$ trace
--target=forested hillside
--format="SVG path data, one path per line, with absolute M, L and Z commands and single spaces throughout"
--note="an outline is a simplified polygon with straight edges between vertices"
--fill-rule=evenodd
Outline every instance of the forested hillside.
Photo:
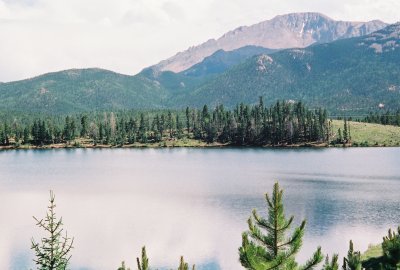
M 5 112 L 39 112 L 57 114 L 97 110 L 114 110 L 132 108 L 159 108 L 168 93 L 160 86 L 143 76 L 128 76 L 101 69 L 74 69 L 46 74 L 31 79 L 8 83 L 0 84 L 0 111 Z

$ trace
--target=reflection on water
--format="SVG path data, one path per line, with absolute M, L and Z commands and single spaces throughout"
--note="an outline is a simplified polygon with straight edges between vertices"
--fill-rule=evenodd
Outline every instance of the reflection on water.
M 198 269 L 241 269 L 238 260 L 238 248 L 241 243 L 241 232 L 246 229 L 246 221 L 253 207 L 265 210 L 263 193 L 271 191 L 274 181 L 278 178 L 285 191 L 285 200 L 288 212 L 296 216 L 295 223 L 299 224 L 303 218 L 307 218 L 307 231 L 300 260 L 305 260 L 318 245 L 322 245 L 323 251 L 330 254 L 337 252 L 345 256 L 349 240 L 353 239 L 358 249 L 365 250 L 369 243 L 378 243 L 388 228 L 400 225 L 400 169 L 399 165 L 400 148 L 362 148 L 356 149 L 182 149 L 154 149 L 11 151 L 0 151 L 0 269 L 29 269 L 32 265 L 32 253 L 29 248 L 32 235 L 38 240 L 42 232 L 35 227 L 32 215 L 42 217 L 45 213 L 50 188 L 56 192 L 57 213 L 63 216 L 65 226 L 70 234 L 75 236 L 75 246 L 71 263 L 73 269 L 116 269 L 122 260 L 133 266 L 142 245 L 146 245 L 152 266 L 175 267 L 181 254 L 188 262 L 203 266 Z

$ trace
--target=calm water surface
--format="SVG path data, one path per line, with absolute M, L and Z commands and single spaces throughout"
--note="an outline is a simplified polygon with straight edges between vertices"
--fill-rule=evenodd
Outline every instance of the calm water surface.
M 57 213 L 63 216 L 64 226 L 76 239 L 71 262 L 72 269 L 116 269 L 123 259 L 133 268 L 141 246 L 146 245 L 151 264 L 156 267 L 176 267 L 181 254 L 191 263 L 196 263 L 200 269 L 241 269 L 238 260 L 237 250 L 241 243 L 241 232 L 246 229 L 246 221 L 253 208 L 265 210 L 264 193 L 270 191 L 275 180 L 279 180 L 285 191 L 285 202 L 287 213 L 295 215 L 295 225 L 307 218 L 307 232 L 299 259 L 304 262 L 319 244 L 325 253 L 345 255 L 349 240 L 353 239 L 357 249 L 365 250 L 369 243 L 378 243 L 389 227 L 397 227 L 400 223 L 400 148 L 355 148 L 349 149 L 160 149 L 55 150 L 0 151 L 0 269 L 29 269 L 33 267 L 30 246 L 31 236 L 39 240 L 42 232 L 35 225 L 32 215 L 42 218 L 45 214 L 50 188 L 56 193 Z

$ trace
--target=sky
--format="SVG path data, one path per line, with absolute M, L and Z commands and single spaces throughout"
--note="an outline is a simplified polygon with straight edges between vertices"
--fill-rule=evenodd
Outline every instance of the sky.
M 251 25 L 284 14 L 294 12 L 319 12 L 337 20 L 363 21 L 377 19 L 390 23 L 400 21 L 400 1 L 396 0 L 0 0 L 0 82 L 19 80 L 50 72 L 73 68 L 99 67 L 130 75 L 136 74 L 141 70 L 190 47 L 206 41 L 211 38 L 218 38 L 226 32 L 243 25 Z

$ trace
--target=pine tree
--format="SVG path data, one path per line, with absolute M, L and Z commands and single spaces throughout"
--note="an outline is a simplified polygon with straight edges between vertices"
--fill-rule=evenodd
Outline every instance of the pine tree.
M 0 145 L 4 145 L 4 139 L 5 141 L 4 136 L 4 132 L 2 131 L 2 127 L 0 124 Z
M 70 141 L 74 139 L 75 137 L 75 128 L 76 130 L 75 120 L 71 117 L 67 116 L 65 119 L 64 131 L 63 132 L 64 138 L 66 141 Z
M 125 122 L 123 118 L 121 118 L 117 126 L 117 143 L 119 146 L 123 146 L 125 143 L 126 135 L 126 131 Z
M 87 134 L 89 130 L 87 129 L 89 128 L 88 125 L 88 117 L 87 115 L 83 115 L 81 118 L 81 127 L 80 136 L 84 138 Z
M 180 259 L 180 263 L 178 269 L 179 270 L 189 270 L 189 264 L 185 262 L 183 257 L 182 255 Z M 193 265 L 192 268 L 192 270 L 195 270 L 195 265 Z
M 282 198 L 283 192 L 280 188 L 278 183 L 275 183 L 272 194 L 272 198 L 266 193 L 266 199 L 268 206 L 268 218 L 266 219 L 258 215 L 256 210 L 253 210 L 253 214 L 248 221 L 249 231 L 242 234 L 242 245 L 239 249 L 240 261 L 244 268 L 254 270 L 263 270 L 272 269 L 279 270 L 283 269 L 287 270 L 296 269 L 312 269 L 323 260 L 320 246 L 312 257 L 304 266 L 300 266 L 296 263 L 295 258 L 301 247 L 306 223 L 304 220 L 301 224 L 300 227 L 296 228 L 290 237 L 286 237 L 286 233 L 293 221 L 293 216 L 288 219 L 285 218 L 283 203 Z
M 166 123 L 167 129 L 169 130 L 170 138 L 173 138 L 174 130 L 174 123 L 172 115 L 173 114 L 169 111 L 168 111 Z
M 178 113 L 176 116 L 176 135 L 178 139 L 181 139 L 183 136 L 183 126 L 180 120 L 179 115 Z
M 113 145 L 115 142 L 115 138 L 116 130 L 117 120 L 115 115 L 114 112 L 112 112 L 110 113 L 109 122 L 109 140 Z
M 89 137 L 92 138 L 93 142 L 93 145 L 97 145 L 97 142 L 99 134 L 99 130 L 97 126 L 94 122 L 91 122 L 89 126 Z
M 122 261 L 121 266 L 116 270 L 130 270 L 130 268 L 127 268 L 124 261 Z
M 350 124 L 348 121 L 347 125 L 348 123 L 348 142 L 351 143 L 351 138 L 352 140 L 351 135 L 351 131 Z
M 323 265 L 323 270 L 337 270 L 339 269 L 338 260 L 338 255 L 336 254 L 334 254 L 331 261 L 329 261 L 329 257 L 327 255 L 325 262 L 324 267 Z
M 146 246 L 142 247 L 141 258 L 137 258 L 137 269 L 140 270 L 150 270 L 149 264 L 149 260 L 146 253 L 146 248 L 144 247 Z M 185 262 L 183 256 L 181 256 L 180 261 L 180 263 L 178 267 L 178 270 L 189 270 L 189 264 Z M 121 266 L 116 270 L 129 270 L 125 264 L 124 260 L 121 264 Z M 191 270 L 195 270 L 195 265 L 193 265 L 191 269 Z
M 343 265 L 343 270 L 361 270 L 362 268 L 361 255 L 359 251 L 355 252 L 354 250 L 353 243 L 350 239 L 349 248 L 349 250 L 347 255 L 348 256 L 344 258 Z
M 137 264 L 138 270 L 149 270 L 149 260 L 146 253 L 146 248 L 144 247 L 146 246 L 142 247 L 141 260 L 141 262 L 139 258 L 137 258 Z
M 10 141 L 9 143 L 10 135 L 10 130 L 8 124 L 5 122 L 3 126 L 3 130 L 2 134 L 3 133 L 1 137 L 2 137 L 2 142 L 0 142 L 0 144 L 7 145 L 9 145 Z
M 45 121 L 41 121 L 43 122 L 39 122 L 39 144 L 42 145 L 46 143 L 48 135 L 47 137 L 47 130 Z
M 41 239 L 41 243 L 37 242 L 32 238 L 31 242 L 32 244 L 31 249 L 34 250 L 36 257 L 34 260 L 38 270 L 65 270 L 67 267 L 71 257 L 70 253 L 73 246 L 74 239 L 68 237 L 67 232 L 63 236 L 62 219 L 63 218 L 57 219 L 55 211 L 56 204 L 55 203 L 55 194 L 50 190 L 50 204 L 45 218 L 40 220 L 35 217 L 33 217 L 36 221 L 38 227 L 44 229 L 49 235 Z
M 29 142 L 30 133 L 28 128 L 26 127 L 25 126 L 23 133 L 23 144 L 28 144 Z
M 147 143 L 147 128 L 145 117 L 143 113 L 141 113 L 140 116 L 139 133 L 139 137 L 141 142 L 143 143 Z
M 348 127 L 346 118 L 344 119 L 344 123 L 343 138 L 343 142 L 346 143 L 347 143 L 349 139 L 348 134 Z
M 189 107 L 186 107 L 185 116 L 186 114 L 186 126 L 187 132 L 189 135 L 190 131 L 190 112 Z
M 338 136 L 337 141 L 338 143 L 342 143 L 343 142 L 343 138 L 341 130 L 341 128 L 339 128 L 338 131 Z

